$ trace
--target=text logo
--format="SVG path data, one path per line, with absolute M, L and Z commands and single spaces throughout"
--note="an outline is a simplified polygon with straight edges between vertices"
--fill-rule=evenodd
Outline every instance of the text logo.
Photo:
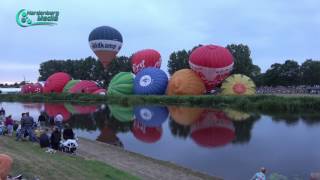
M 16 17 L 16 21 L 18 25 L 22 27 L 26 27 L 38 25 L 57 25 L 58 20 L 59 16 L 59 11 L 33 11 L 22 9 L 17 13 Z

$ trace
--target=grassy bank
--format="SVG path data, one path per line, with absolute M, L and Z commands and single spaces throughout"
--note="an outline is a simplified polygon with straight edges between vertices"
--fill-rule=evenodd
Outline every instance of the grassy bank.
M 14 175 L 22 173 L 27 179 L 33 179 L 35 176 L 41 179 L 59 180 L 63 179 L 68 180 L 74 180 L 72 179 L 82 180 L 93 179 L 91 180 L 106 179 L 139 179 L 125 172 L 116 169 L 110 166 L 100 162 L 91 160 L 86 160 L 80 157 L 76 156 L 67 155 L 62 153 L 50 154 L 46 153 L 43 149 L 40 149 L 39 145 L 28 142 L 17 142 L 12 138 L 1 136 L 0 139 L 0 153 L 5 153 L 10 155 L 14 160 L 13 168 L 12 173 Z
M 128 105 L 147 104 L 177 105 L 188 106 L 212 107 L 219 108 L 225 108 L 227 107 L 246 111 L 281 112 L 293 112 L 316 111 L 320 111 L 320 96 L 283 96 L 267 95 L 245 96 L 216 96 L 212 95 L 196 96 L 137 96 L 133 95 L 129 96 L 102 96 L 96 95 L 74 94 L 54 94 L 44 95 L 40 94 L 30 95 L 9 94 L 5 95 L 0 95 L 0 101 L 16 101 L 39 102 L 66 102 L 89 103 L 104 103 Z

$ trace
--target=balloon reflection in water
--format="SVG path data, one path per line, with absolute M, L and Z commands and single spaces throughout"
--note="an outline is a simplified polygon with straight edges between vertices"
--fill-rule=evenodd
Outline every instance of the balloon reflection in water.
M 134 115 L 135 113 L 136 120 L 140 122 L 146 126 L 151 127 L 158 127 L 160 126 L 167 120 L 169 112 L 168 111 L 167 107 L 163 106 L 136 106 L 134 109 Z
M 223 111 L 215 110 L 210 109 L 204 112 L 198 121 L 195 122 L 191 127 L 191 136 L 194 141 L 199 145 L 205 147 L 216 147 L 223 146 L 227 144 L 232 141 L 235 137 L 235 129 L 233 124 L 231 120 L 227 117 Z
M 116 136 L 116 132 L 112 129 L 109 127 L 105 126 L 101 131 L 101 134 L 97 137 L 97 141 L 103 142 L 109 144 L 121 147 L 123 147 L 123 145 L 119 138 Z
M 68 103 L 64 104 L 66 108 L 70 113 L 75 114 L 88 114 L 96 112 L 98 108 L 97 109 L 97 105 L 87 105 L 71 104 Z
M 133 120 L 134 118 L 133 107 L 127 106 L 122 106 L 114 104 L 108 106 L 110 110 L 112 116 L 117 120 L 121 122 L 129 122 Z
M 133 129 L 132 127 L 132 132 L 135 138 L 143 142 L 148 143 L 154 143 L 160 140 L 162 135 L 162 127 L 148 127 L 146 126 L 142 123 L 136 120 L 134 120 Z
M 57 104 L 49 103 L 45 103 L 45 110 L 47 114 L 51 117 L 53 117 L 57 115 L 57 114 L 61 114 L 63 116 L 64 120 L 65 121 L 69 120 L 71 116 L 71 115 L 68 110 L 67 110 L 63 104 Z
M 186 126 L 190 125 L 194 122 L 199 119 L 200 115 L 203 113 L 204 109 L 202 108 L 184 107 L 174 106 L 170 106 L 169 109 L 171 118 L 177 123 L 181 125 Z
M 234 121 L 244 121 L 250 118 L 250 114 L 243 112 L 231 109 L 227 108 L 229 109 L 225 109 L 222 111 L 224 111 L 227 117 Z

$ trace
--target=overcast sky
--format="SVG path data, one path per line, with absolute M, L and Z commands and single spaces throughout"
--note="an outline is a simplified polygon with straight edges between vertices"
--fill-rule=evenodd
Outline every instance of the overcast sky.
M 88 44 L 88 36 L 93 28 L 103 25 L 109 25 L 119 30 L 123 36 L 123 46 L 119 54 L 129 56 L 136 51 L 147 48 L 153 48 L 160 52 L 163 60 L 162 69 L 166 69 L 168 59 L 171 52 L 183 49 L 190 49 L 197 44 L 215 44 L 223 46 L 233 43 L 241 43 L 246 44 L 250 47 L 254 64 L 259 65 L 264 71 L 276 62 L 282 63 L 287 59 L 293 59 L 301 63 L 307 58 L 320 59 L 320 0 L 306 0 L 302 1 L 290 0 L 283 1 L 279 0 L 166 0 L 120 0 L 116 1 L 102 0 L 29 0 L 25 1 L 17 0 L 0 0 L 0 83 L 22 81 L 25 75 L 26 80 L 35 81 L 39 75 L 38 70 L 41 62 L 51 59 L 69 59 L 83 58 L 94 55 Z M 60 10 L 58 25 L 54 26 L 36 26 L 24 28 L 18 26 L 15 20 L 16 13 L 21 9 L 34 10 Z

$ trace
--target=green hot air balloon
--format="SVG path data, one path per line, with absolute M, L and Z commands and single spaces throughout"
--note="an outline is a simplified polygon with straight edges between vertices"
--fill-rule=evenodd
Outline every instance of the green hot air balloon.
M 133 120 L 134 118 L 134 114 L 133 107 L 127 106 L 122 106 L 114 104 L 112 105 L 108 105 L 109 108 L 112 116 L 116 119 L 121 122 L 129 122 Z
M 69 93 L 69 90 L 76 84 L 82 80 L 71 80 L 64 86 L 63 91 L 63 93 Z
M 128 95 L 133 94 L 133 88 L 134 74 L 133 74 L 130 72 L 121 72 L 116 75 L 115 75 L 109 84 L 108 89 L 108 95 Z

